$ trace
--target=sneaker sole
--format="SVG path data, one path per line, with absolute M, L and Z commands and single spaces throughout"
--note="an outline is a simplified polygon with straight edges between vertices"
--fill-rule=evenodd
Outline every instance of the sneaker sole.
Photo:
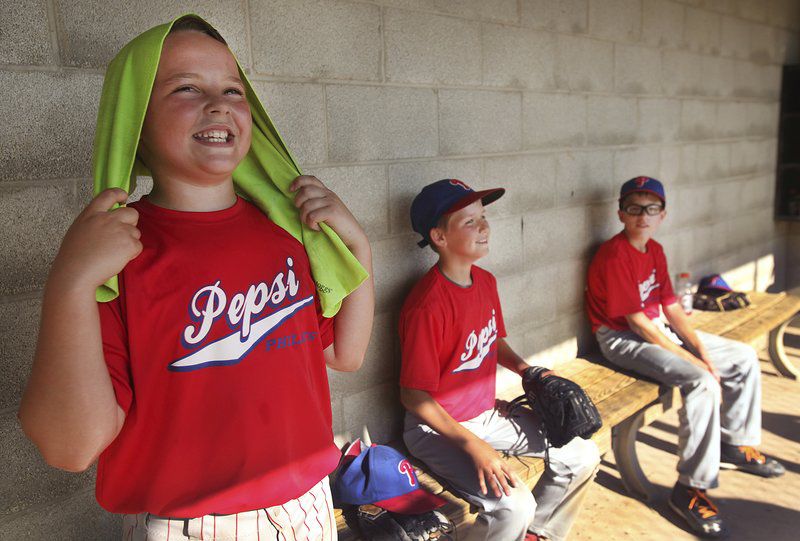
M 727 537 L 727 532 L 722 525 L 719 533 L 707 532 L 700 527 L 699 529 L 694 525 L 690 518 L 685 515 L 682 510 L 669 499 L 668 502 L 669 507 L 682 519 L 687 523 L 692 532 L 702 537 L 712 539 L 719 539 Z
M 765 471 L 761 469 L 739 464 L 720 462 L 720 469 L 741 471 L 765 478 L 771 478 L 783 475 L 783 471 L 776 472 L 774 471 Z

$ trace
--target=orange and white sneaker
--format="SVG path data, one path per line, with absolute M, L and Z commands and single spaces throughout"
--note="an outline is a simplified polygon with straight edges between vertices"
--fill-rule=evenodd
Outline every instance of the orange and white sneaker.
M 720 467 L 724 469 L 733 469 L 742 471 L 765 477 L 777 477 L 785 474 L 785 467 L 775 459 L 767 457 L 751 446 L 736 446 L 723 443 L 721 447 L 721 456 Z
M 669 506 L 688 523 L 692 530 L 703 538 L 721 538 L 727 536 L 727 531 L 724 526 L 718 510 L 708 497 L 705 490 L 676 483 L 669 500 Z

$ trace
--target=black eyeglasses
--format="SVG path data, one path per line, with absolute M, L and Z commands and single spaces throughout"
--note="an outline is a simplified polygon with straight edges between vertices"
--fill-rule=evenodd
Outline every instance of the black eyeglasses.
M 662 211 L 664 207 L 658 204 L 652 204 L 644 206 L 635 204 L 631 204 L 623 207 L 623 212 L 630 215 L 637 216 L 641 215 L 643 212 L 649 216 L 653 216 L 657 215 Z

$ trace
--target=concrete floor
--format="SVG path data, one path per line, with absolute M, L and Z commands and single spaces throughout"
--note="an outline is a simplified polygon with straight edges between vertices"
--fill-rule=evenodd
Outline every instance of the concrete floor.
M 762 418 L 763 429 L 761 451 L 780 460 L 788 470 L 784 476 L 776 479 L 764 479 L 739 472 L 723 471 L 720 476 L 720 487 L 710 492 L 731 532 L 729 539 L 739 541 L 794 541 L 800 539 L 800 381 L 793 381 L 778 375 L 762 352 L 763 383 Z M 650 481 L 657 485 L 656 499 L 649 505 L 627 496 L 616 469 L 613 454 L 609 452 L 604 458 L 593 491 L 589 494 L 582 514 L 572 531 L 571 541 L 622 539 L 631 540 L 688 540 L 697 539 L 668 507 L 667 498 L 676 478 L 677 413 L 673 411 L 640 432 L 637 449 L 642 466 Z M 787 332 L 785 343 L 796 366 L 800 366 L 800 317 L 796 319 Z

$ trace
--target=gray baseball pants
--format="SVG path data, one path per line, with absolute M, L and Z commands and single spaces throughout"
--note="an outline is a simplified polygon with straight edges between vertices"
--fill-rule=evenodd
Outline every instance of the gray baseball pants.
M 667 385 L 679 387 L 684 402 L 679 412 L 679 481 L 686 485 L 703 489 L 716 488 L 718 484 L 721 442 L 738 446 L 754 446 L 760 444 L 761 422 L 761 397 L 760 368 L 756 352 L 746 344 L 706 333 L 697 332 L 721 378 L 719 385 L 709 372 L 656 345 L 649 343 L 630 330 L 618 331 L 601 326 L 596 335 L 602 352 L 607 360 L 621 368 L 635 372 Z M 681 344 L 675 335 L 668 331 L 667 336 Z
M 481 494 L 475 468 L 469 456 L 412 414 L 406 413 L 404 440 L 411 454 L 421 460 L 439 476 L 447 481 L 450 487 L 478 509 L 478 517 L 463 540 L 522 541 L 528 530 L 556 541 L 564 541 L 580 510 L 583 499 L 597 470 L 600 460 L 598 448 L 593 441 L 576 438 L 563 447 L 549 449 L 550 463 L 531 493 L 523 483 L 514 488 L 510 496 L 495 497 L 490 488 L 487 495 Z M 508 418 L 501 415 L 495 408 L 461 424 L 499 451 L 504 451 L 511 455 L 543 457 L 545 453 L 544 438 L 541 429 L 541 423 L 528 409 L 520 409 Z

